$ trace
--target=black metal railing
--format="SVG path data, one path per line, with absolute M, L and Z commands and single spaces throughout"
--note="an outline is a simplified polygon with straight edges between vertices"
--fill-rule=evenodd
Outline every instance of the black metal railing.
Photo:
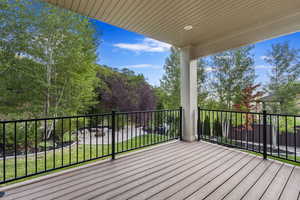
M 202 109 L 198 108 L 198 139 L 207 141 L 223 145 L 242 149 L 262 154 L 264 158 L 271 156 L 278 158 L 295 162 L 300 162 L 300 116 L 298 115 L 270 114 L 265 111 L 261 112 L 242 112 L 222 110 L 216 110 Z
M 37 119 L 6 121 L 0 121 L 0 183 L 4 183 L 22 178 L 47 172 L 53 170 L 70 166 L 89 161 L 106 157 L 111 157 L 113 160 L 117 154 L 176 139 L 181 138 L 181 123 L 182 109 L 129 112 L 115 112 L 103 114 Z

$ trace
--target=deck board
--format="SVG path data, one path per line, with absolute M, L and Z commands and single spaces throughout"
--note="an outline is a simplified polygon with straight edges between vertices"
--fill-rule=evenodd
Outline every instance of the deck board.
M 296 167 L 293 170 L 293 171 L 282 193 L 281 194 L 280 200 L 284 200 L 286 199 L 291 200 L 295 200 L 299 199 L 300 187 L 299 188 L 300 178 L 300 168 Z
M 261 160 L 257 158 L 253 158 L 248 160 L 250 161 L 244 165 L 239 165 L 241 166 L 236 167 L 236 169 L 232 168 L 222 176 L 214 180 L 199 190 L 192 196 L 188 199 L 209 199 L 213 200 L 216 199 L 220 199 L 232 189 L 238 182 L 238 180 L 240 180 L 244 177 L 252 170 L 261 162 Z
M 72 199 L 113 199 L 120 200 L 127 199 L 134 200 L 153 199 L 151 200 L 168 199 L 177 200 L 186 199 L 190 200 L 195 199 L 217 200 L 218 199 L 272 199 L 299 199 L 300 187 L 300 168 L 270 160 L 264 160 L 259 157 L 235 150 L 217 145 L 204 142 L 187 143 L 183 142 L 176 142 L 169 144 L 161 145 L 157 147 L 144 151 L 121 157 L 113 161 L 105 161 L 93 166 L 79 169 L 48 178 L 42 179 L 23 186 L 16 187 L 2 188 L 0 190 L 5 192 L 3 199 L 61 199 L 65 200 Z
M 247 200 L 258 199 L 262 198 L 261 197 L 275 178 L 278 173 L 279 173 L 283 166 L 283 164 L 275 163 L 270 166 L 270 167 L 257 181 L 253 186 L 253 187 L 250 188 L 242 199 Z
M 282 169 L 279 172 L 271 184 L 268 189 L 262 197 L 261 199 L 263 200 L 272 199 L 278 199 L 286 184 L 294 168 L 294 167 L 286 165 L 283 165 Z

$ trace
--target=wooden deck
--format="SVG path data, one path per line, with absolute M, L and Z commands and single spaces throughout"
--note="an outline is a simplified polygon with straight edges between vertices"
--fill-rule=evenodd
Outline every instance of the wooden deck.
M 153 200 L 166 199 L 178 200 L 185 199 L 207 199 L 211 200 L 224 199 L 247 199 L 251 200 L 260 199 L 268 199 L 273 200 L 278 199 L 295 200 L 299 199 L 300 183 L 300 168 L 274 161 L 268 160 L 235 150 L 220 146 L 203 142 L 188 143 L 180 142 L 173 142 L 175 143 L 166 144 L 144 151 L 121 157 L 113 161 L 107 161 L 91 166 L 75 170 L 55 176 L 40 179 L 36 182 L 16 187 L 12 186 L 0 189 L 5 193 L 2 199 L 40 199 L 44 200 L 53 199 L 73 200 L 74 199 L 117 199 L 122 200 L 127 199 L 138 200 L 149 199 Z

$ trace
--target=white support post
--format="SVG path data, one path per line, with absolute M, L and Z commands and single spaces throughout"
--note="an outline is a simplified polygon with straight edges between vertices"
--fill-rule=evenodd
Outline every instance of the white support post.
M 183 118 L 182 122 L 183 140 L 191 142 L 195 141 L 197 133 L 197 60 L 191 60 L 193 47 L 189 46 L 187 47 L 181 48 L 180 60 L 181 82 L 181 105 L 183 108 Z

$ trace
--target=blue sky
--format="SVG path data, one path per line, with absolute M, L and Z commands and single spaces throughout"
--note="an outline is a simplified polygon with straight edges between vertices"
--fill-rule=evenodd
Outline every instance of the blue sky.
M 115 67 L 120 69 L 126 67 L 138 73 L 142 73 L 150 84 L 158 86 L 159 85 L 159 81 L 163 74 L 163 66 L 166 58 L 169 54 L 169 45 L 161 42 L 156 41 L 139 34 L 135 33 L 95 20 L 91 20 L 97 29 L 97 33 L 101 38 L 102 42 L 99 49 L 99 63 L 107 65 L 111 67 Z M 271 47 L 271 45 L 275 43 L 288 41 L 293 48 L 300 48 L 300 33 L 295 33 L 265 41 L 256 43 L 253 52 L 255 60 L 255 66 L 257 77 L 256 82 L 264 84 L 268 82 L 268 77 L 271 68 L 268 64 L 264 62 L 263 58 Z

